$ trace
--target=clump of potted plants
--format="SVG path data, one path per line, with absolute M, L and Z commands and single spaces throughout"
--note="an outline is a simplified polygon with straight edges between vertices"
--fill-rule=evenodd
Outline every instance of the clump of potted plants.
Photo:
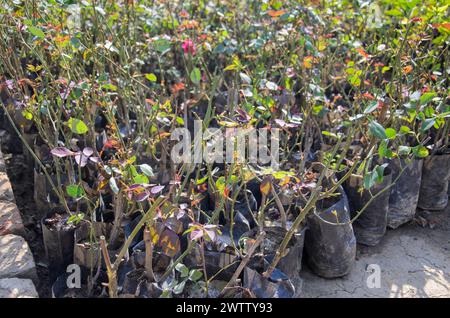
M 449 31 L 444 9 L 431 0 L 414 8 L 403 1 L 367 5 L 343 2 L 320 3 L 315 0 L 301 7 L 296 2 L 224 1 L 201 7 L 193 1 L 144 3 L 137 1 L 91 3 L 63 1 L 48 3 L 12 3 L 2 9 L 0 87 L 4 117 L 35 161 L 35 201 L 43 212 L 42 229 L 48 259 L 54 271 L 54 296 L 167 297 L 245 296 L 268 297 L 295 297 L 300 295 L 302 259 L 319 275 L 330 278 L 349 274 L 355 259 L 357 244 L 376 245 L 382 240 L 387 227 L 395 228 L 413 220 L 417 208 L 441 211 L 448 203 L 448 181 L 450 177 L 448 71 L 447 55 Z M 83 281 L 88 291 L 77 295 L 61 287 L 65 267 L 73 261 L 83 267 Z M 259 143 L 268 136 L 276 136 L 268 143 Z M 369 12 L 378 12 L 368 25 Z M 245 160 L 256 152 L 258 160 Z M 190 134 L 178 136 L 179 129 Z

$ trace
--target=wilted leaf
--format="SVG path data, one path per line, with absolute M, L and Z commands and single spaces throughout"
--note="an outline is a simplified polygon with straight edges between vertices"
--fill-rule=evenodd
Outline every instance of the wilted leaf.
M 414 68 L 410 65 L 408 65 L 403 68 L 403 73 L 406 75 L 410 73 L 413 69 Z

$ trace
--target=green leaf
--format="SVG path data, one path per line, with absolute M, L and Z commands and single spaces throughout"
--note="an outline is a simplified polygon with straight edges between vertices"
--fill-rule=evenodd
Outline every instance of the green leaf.
M 322 133 L 323 135 L 335 138 L 337 138 L 339 137 L 335 134 L 331 132 L 327 131 L 322 131 Z
M 24 110 L 23 109 L 22 114 L 27 120 L 32 120 L 33 118 L 33 117 L 32 113 L 26 110 Z
M 114 177 L 111 177 L 109 180 L 109 184 L 113 192 L 117 194 L 120 191 L 117 185 L 116 181 Z
M 189 274 L 189 280 L 190 280 L 194 282 L 200 279 L 203 275 L 201 271 L 194 269 L 195 270 L 191 270 Z
M 146 79 L 147 79 L 152 82 L 156 82 L 157 80 L 157 78 L 155 74 L 151 73 L 147 74 L 145 74 Z
M 196 184 L 198 185 L 202 184 L 208 179 L 208 175 L 204 176 L 203 178 L 196 180 Z
M 385 130 L 387 138 L 390 139 L 395 139 L 396 135 L 396 133 L 395 129 L 391 128 L 388 128 Z
M 67 224 L 75 224 L 75 225 L 79 223 L 80 221 L 84 219 L 84 213 L 80 213 L 76 214 L 72 214 L 67 220 Z
M 28 26 L 28 31 L 33 35 L 39 38 L 44 39 L 45 37 L 45 33 L 40 29 L 36 27 L 32 26 Z
M 399 150 L 398 151 L 399 155 L 404 156 L 408 155 L 411 151 L 411 148 L 408 146 L 399 146 Z
M 165 39 L 159 39 L 153 42 L 153 46 L 160 54 L 164 53 L 169 50 L 170 50 L 171 46 L 171 42 Z
M 140 170 L 147 176 L 150 177 L 154 176 L 153 170 L 152 169 L 150 165 L 146 164 L 143 164 L 139 165 Z
M 426 92 L 428 93 L 424 93 L 420 98 L 420 103 L 421 105 L 425 105 L 431 101 L 436 95 L 436 93 L 434 92 Z
M 386 157 L 387 149 L 388 151 L 387 147 L 387 143 L 384 139 L 380 144 L 379 146 L 378 153 L 380 158 L 382 158 Z
M 380 166 L 376 166 L 374 171 L 376 172 L 376 182 L 381 183 L 383 181 L 384 177 L 384 171 L 388 164 L 384 164 Z
M 78 198 L 82 197 L 85 193 L 83 188 L 79 185 L 69 185 L 66 187 L 66 191 L 69 196 L 73 198 Z
M 379 148 L 379 154 L 380 158 L 384 158 L 384 157 L 388 158 L 392 158 L 394 155 L 392 151 L 387 147 L 388 145 L 388 141 L 384 140 L 383 140 L 380 145 Z
M 365 114 L 368 114 L 372 112 L 377 109 L 378 105 L 378 102 L 376 101 L 372 101 L 366 108 L 364 111 Z
M 86 124 L 81 120 L 74 118 L 70 118 L 67 123 L 68 127 L 70 128 L 73 133 L 79 134 L 83 134 L 87 133 L 89 129 L 88 128 Z
M 180 272 L 181 277 L 184 278 L 188 276 L 189 274 L 189 270 L 184 264 L 180 263 L 178 263 L 175 268 L 178 272 Z
M 400 133 L 405 134 L 409 133 L 411 131 L 409 127 L 405 126 L 401 126 L 400 131 Z
M 237 69 L 237 65 L 233 64 L 232 64 L 228 65 L 228 66 L 224 68 L 224 71 L 228 71 Z
M 178 116 L 176 117 L 176 121 L 179 125 L 183 126 L 184 124 L 184 119 L 182 117 Z
M 133 182 L 136 184 L 148 184 L 149 182 L 149 180 L 147 176 L 143 174 L 138 174 L 133 177 Z
M 280 170 L 280 171 L 273 172 L 272 175 L 274 178 L 280 180 L 288 176 L 291 176 L 292 178 L 296 174 L 290 171 L 284 171 Z
M 435 123 L 435 118 L 427 118 L 422 124 L 419 131 L 424 132 L 430 129 Z
M 200 82 L 201 78 L 201 73 L 199 69 L 198 68 L 194 68 L 191 72 L 190 74 L 190 78 L 193 83 L 198 84 Z
M 412 148 L 413 152 L 413 153 L 416 157 L 423 158 L 427 157 L 429 154 L 429 152 L 427 148 L 421 145 L 417 146 Z
M 182 282 L 176 285 L 173 289 L 173 293 L 176 294 L 181 294 L 183 292 L 185 285 L 186 281 L 182 281 Z
M 384 12 L 386 14 L 384 15 L 395 16 L 401 16 L 403 15 L 402 11 L 398 10 L 400 9 L 395 8 L 394 9 L 388 10 Z
M 366 189 L 370 189 L 376 182 L 377 176 L 376 171 L 372 171 L 365 174 L 363 178 L 363 187 Z
M 369 123 L 369 129 L 371 134 L 379 139 L 385 139 L 387 138 L 386 131 L 382 125 L 375 121 L 373 121 Z
M 361 82 L 361 81 L 360 77 L 355 74 L 351 76 L 350 75 L 349 80 L 352 85 L 357 87 L 360 86 Z

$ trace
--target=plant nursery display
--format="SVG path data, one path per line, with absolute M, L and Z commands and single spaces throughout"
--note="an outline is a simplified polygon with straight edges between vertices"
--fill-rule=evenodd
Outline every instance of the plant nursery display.
M 395 229 L 413 220 L 418 208 L 433 213 L 447 208 L 450 176 L 450 18 L 450 2 L 443 0 L 332 0 L 328 1 L 224 0 L 151 1 L 69 0 L 0 0 L 0 128 L 6 131 L 1 149 L 25 160 L 23 178 L 33 185 L 27 189 L 32 208 L 21 208 L 22 215 L 31 215 L 48 272 L 38 274 L 47 297 L 171 297 L 290 298 L 302 296 L 302 266 L 308 266 L 314 274 L 327 278 L 343 277 L 352 271 L 358 244 L 373 246 L 380 244 L 388 228 Z M 74 264 L 80 269 L 82 289 L 67 287 L 68 267 Z

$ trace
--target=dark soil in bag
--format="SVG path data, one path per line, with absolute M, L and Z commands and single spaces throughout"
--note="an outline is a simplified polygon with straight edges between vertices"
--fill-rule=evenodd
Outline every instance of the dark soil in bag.
M 352 225 L 349 223 L 350 219 L 350 212 L 347 197 L 341 187 L 339 197 L 318 202 L 317 210 L 317 214 L 311 214 L 308 218 L 307 223 L 309 228 L 306 232 L 305 243 L 306 258 L 309 266 L 317 275 L 328 278 L 340 277 L 349 273 L 354 263 L 356 254 L 356 241 Z M 334 225 L 326 223 L 323 220 L 334 223 L 348 223 L 343 225 Z
M 418 201 L 421 182 L 423 160 L 417 160 L 407 161 L 403 159 L 396 159 L 391 162 L 392 178 L 393 182 L 397 178 L 403 167 L 405 169 L 397 181 L 391 188 L 389 202 L 388 223 L 388 227 L 394 229 L 404 224 L 413 220 L 416 210 Z
M 288 253 L 281 259 L 277 265 L 277 268 L 283 272 L 292 279 L 299 276 L 302 266 L 302 260 L 306 227 L 305 227 L 292 237 L 288 245 Z M 287 232 L 287 230 L 281 227 L 265 227 L 264 229 L 266 236 L 263 242 L 264 250 L 264 255 L 270 264 L 275 256 L 276 251 L 282 242 Z
M 381 240 L 386 232 L 388 216 L 390 191 L 386 190 L 371 202 L 353 223 L 353 227 L 357 243 L 369 246 L 376 246 Z M 392 181 L 392 175 L 390 169 L 386 168 L 384 172 L 384 177 L 382 183 L 376 183 L 369 191 L 365 189 L 361 191 L 363 179 L 352 175 L 344 184 L 344 188 L 350 203 L 350 209 L 352 219 L 364 207 L 371 198 L 371 194 L 374 196 L 384 189 L 390 186 Z
M 105 236 L 108 243 L 113 227 L 113 225 L 109 223 L 95 222 L 91 224 L 86 222 L 82 222 L 75 232 L 74 237 L 75 244 L 73 250 L 74 263 L 79 264 L 83 271 L 86 270 L 90 271 L 90 269 L 96 270 L 100 260 L 102 269 L 107 269 L 100 249 L 99 240 L 100 236 Z M 123 231 L 119 231 L 117 241 L 114 246 L 108 244 L 108 254 L 109 252 L 111 262 L 115 261 L 116 256 L 120 251 L 121 246 L 125 240 Z
M 442 210 L 448 205 L 448 190 L 450 175 L 450 149 L 446 152 L 433 155 L 424 159 L 422 174 L 422 179 L 418 204 L 418 207 L 425 210 Z
M 48 215 L 41 220 L 43 239 L 46 256 L 49 262 L 49 271 L 50 279 L 52 280 L 56 279 L 58 275 L 65 272 L 68 265 L 73 263 L 74 237 L 74 232 L 76 227 L 72 224 L 67 224 L 68 215 L 63 213 L 59 214 L 51 211 Z

